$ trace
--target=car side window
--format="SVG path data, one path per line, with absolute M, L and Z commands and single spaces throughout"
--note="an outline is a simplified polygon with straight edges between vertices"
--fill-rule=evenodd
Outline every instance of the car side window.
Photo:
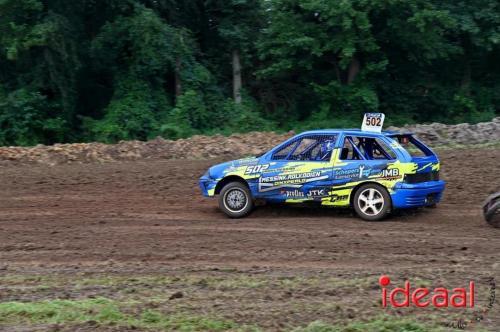
M 288 145 L 283 147 L 274 153 L 271 160 L 309 161 L 329 161 L 331 158 L 332 152 L 334 148 L 336 137 L 335 135 L 312 135 L 300 138 L 298 141 L 295 141 Z
M 317 142 L 312 138 L 306 137 L 299 141 L 298 145 L 293 152 L 289 157 L 288 160 L 308 160 L 310 159 L 312 150 L 314 149 Z
M 294 148 L 297 144 L 297 141 L 293 141 L 288 144 L 287 144 L 278 150 L 273 154 L 271 159 L 274 160 L 283 160 L 287 158 L 290 153 Z
M 342 160 L 362 160 L 363 158 L 359 153 L 357 149 L 354 147 L 353 142 L 353 138 L 349 136 L 344 139 L 344 143 L 341 151 L 340 158 Z
M 397 159 L 397 157 L 393 149 L 385 143 L 385 142 L 378 138 L 376 138 L 374 142 L 373 157 L 373 159 L 379 159 L 386 160 L 388 159 L 393 160 Z
M 396 159 L 395 153 L 385 142 L 378 138 L 355 136 L 348 136 L 345 140 L 340 159 L 343 160 L 358 160 L 362 159 L 371 160 L 392 160 Z

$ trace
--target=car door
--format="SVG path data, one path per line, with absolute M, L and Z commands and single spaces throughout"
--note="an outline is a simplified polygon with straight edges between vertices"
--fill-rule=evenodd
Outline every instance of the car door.
M 332 157 L 338 134 L 313 134 L 300 136 L 284 145 L 279 147 L 270 154 L 269 159 L 269 166 L 261 175 L 258 180 L 258 197 L 273 201 L 301 202 L 311 200 L 319 200 L 327 194 L 326 188 L 331 186 L 332 174 Z
M 376 181 L 390 177 L 391 175 L 387 170 L 388 164 L 396 159 L 393 151 L 388 149 L 386 145 L 382 146 L 382 142 L 375 137 L 359 135 L 345 135 L 341 138 L 340 147 L 340 152 L 334 162 L 334 166 L 332 172 L 332 188 L 331 192 L 333 205 L 347 205 L 353 188 L 362 182 L 367 180 Z

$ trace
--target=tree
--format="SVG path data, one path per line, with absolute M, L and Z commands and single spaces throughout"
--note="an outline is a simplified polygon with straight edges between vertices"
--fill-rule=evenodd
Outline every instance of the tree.
M 445 122 L 476 122 L 490 119 L 500 113 L 500 5 L 497 0 L 459 1 L 415 0 L 341 0 L 337 1 L 303 0 L 89 0 L 74 1 L 53 0 L 0 0 L 0 144 L 28 144 L 96 140 L 112 142 L 122 139 L 148 139 L 156 135 L 174 138 L 192 135 L 268 129 L 295 130 L 328 126 L 356 126 L 365 111 L 381 111 L 387 113 L 387 124 L 436 121 Z
M 60 124 L 65 123 L 66 133 L 62 136 L 67 138 L 71 136 L 71 131 L 76 111 L 75 105 L 77 96 L 76 87 L 80 64 L 75 40 L 71 38 L 73 31 L 71 23 L 63 16 L 48 9 L 48 5 L 36 0 L 22 0 L 18 1 L 6 0 L 0 3 L 0 47 L 6 52 L 0 55 L 0 65 L 4 73 L 0 80 L 13 91 L 19 91 L 7 95 L 22 97 L 23 100 L 33 97 L 36 103 L 42 99 L 48 102 L 37 105 L 56 105 L 61 111 L 56 113 L 53 108 L 38 110 L 38 114 L 46 114 L 48 120 L 54 118 L 61 119 Z M 44 141 L 42 134 L 39 138 Z M 62 127 L 57 131 L 64 131 Z M 34 103 L 28 102 L 33 107 Z
M 255 0 L 211 0 L 206 2 L 206 7 L 209 17 L 211 29 L 213 29 L 221 40 L 220 44 L 230 55 L 230 61 L 232 65 L 232 88 L 233 98 L 236 104 L 241 104 L 243 83 L 242 72 L 242 61 L 250 61 L 251 54 L 254 49 L 253 42 L 262 25 L 262 20 L 261 1 Z
M 278 84 L 284 80 L 296 83 L 291 89 L 296 90 L 295 97 L 310 99 L 311 93 L 317 97 L 319 108 L 304 102 L 308 110 L 332 108 L 338 112 L 361 112 L 367 109 L 375 110 L 378 106 L 377 96 L 368 78 L 384 69 L 386 61 L 378 52 L 379 47 L 372 33 L 370 18 L 371 4 L 358 1 L 327 2 L 316 0 L 299 1 L 295 0 L 274 0 L 268 2 L 267 12 L 269 25 L 264 31 L 259 42 L 259 55 L 266 65 L 257 74 L 263 79 L 276 79 Z M 299 114 L 299 118 L 310 115 L 310 112 Z M 299 99 L 294 102 L 302 103 Z

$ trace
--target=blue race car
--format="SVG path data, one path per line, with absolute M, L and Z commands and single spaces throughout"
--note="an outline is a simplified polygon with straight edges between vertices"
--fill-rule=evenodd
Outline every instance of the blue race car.
M 436 154 L 428 147 L 410 133 L 385 132 L 372 132 L 353 129 L 328 129 L 305 132 L 287 140 L 261 156 L 232 161 L 213 166 L 200 178 L 199 184 L 204 196 L 210 197 L 218 195 L 220 209 L 230 218 L 238 218 L 248 215 L 253 208 L 256 200 L 270 202 L 300 203 L 315 202 L 323 206 L 352 207 L 362 219 L 372 221 L 381 220 L 394 209 L 422 207 L 434 207 L 441 199 L 446 183 L 439 179 L 440 162 Z

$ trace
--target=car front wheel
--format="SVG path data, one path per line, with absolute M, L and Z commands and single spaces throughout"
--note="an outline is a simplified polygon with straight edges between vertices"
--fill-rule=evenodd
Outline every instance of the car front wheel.
M 390 196 L 386 189 L 381 186 L 374 184 L 365 184 L 356 191 L 353 201 L 354 208 L 359 217 L 368 221 L 378 221 L 384 219 L 391 210 L 391 206 L 392 204 Z
M 250 192 L 248 188 L 244 183 L 238 182 L 232 182 L 224 186 L 219 196 L 219 207 L 225 214 L 231 218 L 240 218 L 245 216 L 249 214 L 253 208 L 253 200 Z

